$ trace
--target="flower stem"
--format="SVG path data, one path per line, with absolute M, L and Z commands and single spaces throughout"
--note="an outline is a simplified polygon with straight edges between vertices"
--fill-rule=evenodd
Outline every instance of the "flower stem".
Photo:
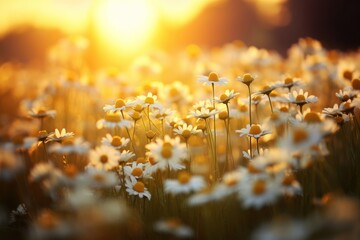
M 270 96 L 270 94 L 267 94 L 269 102 L 271 109 L 272 114 L 273 113 L 273 109 L 272 102 Z

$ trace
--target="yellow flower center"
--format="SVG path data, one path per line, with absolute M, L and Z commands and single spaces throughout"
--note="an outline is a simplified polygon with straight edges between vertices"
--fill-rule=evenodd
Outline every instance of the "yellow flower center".
M 285 107 L 281 107 L 279 110 L 284 113 L 288 113 L 289 111 L 288 107 L 287 107 L 283 106 Z
M 143 110 L 143 106 L 140 104 L 138 104 L 134 106 L 134 110 L 137 112 L 141 112 Z
M 59 221 L 58 217 L 52 212 L 50 210 L 46 210 L 44 211 L 43 211 L 39 217 L 38 216 L 37 222 L 41 227 L 48 230 L 53 229 L 58 225 Z
M 46 111 L 43 109 L 39 109 L 37 113 L 40 115 L 46 114 Z
M 251 99 L 254 101 L 260 101 L 261 100 L 261 96 L 259 95 L 256 96 Z
M 115 113 L 108 112 L 105 117 L 105 120 L 109 122 L 119 122 L 121 119 L 119 114 Z
M 163 145 L 161 153 L 162 157 L 167 158 L 165 159 L 171 158 L 172 154 L 172 145 L 170 143 L 166 142 Z
M 206 129 L 206 125 L 205 120 L 201 119 L 200 119 L 197 124 L 196 127 L 197 125 L 197 129 L 204 130 Z
M 353 88 L 353 89 L 358 90 L 360 90 L 360 79 L 358 78 L 354 78 L 351 83 Z
M 166 221 L 167 225 L 170 229 L 177 229 L 180 225 L 180 221 L 178 219 L 172 218 Z
M 122 142 L 120 137 L 118 136 L 115 136 L 112 138 L 111 145 L 115 147 L 121 146 Z
M 353 76 L 353 75 L 352 71 L 348 70 L 345 70 L 343 73 L 343 77 L 348 80 L 351 80 Z
M 310 123 L 320 123 L 321 121 L 321 120 L 319 116 L 316 112 L 310 112 L 306 114 L 304 118 L 304 121 Z
M 150 130 L 149 129 L 146 133 L 147 138 L 151 139 L 155 137 L 156 133 L 154 131 Z
M 177 88 L 173 87 L 169 90 L 169 95 L 172 97 L 177 97 L 179 94 L 179 90 L 178 92 Z
M 143 170 L 140 168 L 134 168 L 131 173 L 133 176 L 138 177 L 142 175 L 143 174 Z
M 285 78 L 284 82 L 285 84 L 289 84 L 293 83 L 293 79 L 290 77 L 286 77 L 288 78 Z
M 138 111 L 134 111 L 131 116 L 133 120 L 139 120 L 141 117 L 140 113 Z
M 305 130 L 298 128 L 299 129 L 295 129 L 293 133 L 293 142 L 298 144 L 299 143 L 300 143 L 308 139 L 308 134 Z
M 219 81 L 219 77 L 217 73 L 213 72 L 211 72 L 208 77 L 209 81 L 214 82 L 218 82 Z
M 72 164 L 69 164 L 65 166 L 64 171 L 65 175 L 72 178 L 76 176 L 78 172 L 78 170 L 76 166 Z
M 138 181 L 138 182 L 134 184 L 133 189 L 134 191 L 135 189 L 135 191 L 140 193 L 145 191 L 145 187 L 143 183 L 140 181 Z
M 260 125 L 254 124 L 253 124 L 250 129 L 249 132 L 249 134 L 256 135 L 261 133 L 262 131 Z
M 106 164 L 108 161 L 109 160 L 107 155 L 101 155 L 100 158 L 99 157 L 101 163 Z
M 278 113 L 275 112 L 271 114 L 270 118 L 272 121 L 276 121 L 280 119 L 278 118 L 280 118 Z
M 144 157 L 138 157 L 136 161 L 138 164 L 141 163 L 145 164 L 147 161 Z
M 182 136 L 187 139 L 188 138 L 191 136 L 191 131 L 187 129 L 186 129 L 182 132 Z
M 227 178 L 225 178 L 224 181 L 225 184 L 230 187 L 233 186 L 235 186 L 238 182 L 239 181 L 235 178 L 231 177 Z
M 156 162 L 155 158 L 151 157 L 149 157 L 149 162 L 152 166 L 153 165 L 157 164 L 157 160 Z
M 296 101 L 299 102 L 304 102 L 305 100 L 305 96 L 301 94 L 299 94 L 298 96 L 297 94 Z
M 219 113 L 219 119 L 224 120 L 228 118 L 228 114 L 227 111 L 223 111 Z
M 252 190 L 253 194 L 258 196 L 263 194 L 266 190 L 266 182 L 263 180 L 257 180 L 253 185 Z
M 343 106 L 344 108 L 345 109 L 350 109 L 351 107 L 351 103 L 350 102 L 346 102 L 346 104 L 345 102 Z
M 74 139 L 70 138 L 69 138 L 62 140 L 62 143 L 61 141 L 62 145 L 66 146 L 70 146 L 74 144 Z
M 220 99 L 222 101 L 224 101 L 229 97 L 225 94 L 221 94 Z
M 125 106 L 126 105 L 124 100 L 122 99 L 117 99 L 116 103 L 115 104 L 116 109 L 117 108 L 121 108 Z
M 246 83 L 250 83 L 255 80 L 254 79 L 251 75 L 252 74 L 247 73 L 243 75 L 243 82 Z
M 154 104 L 154 102 L 155 102 L 153 97 L 146 97 L 145 102 L 145 103 L 150 104 Z
M 262 173 L 262 171 L 254 166 L 253 164 L 249 163 L 247 167 L 248 172 L 252 174 L 257 174 Z
M 346 94 L 342 96 L 342 101 L 346 101 L 350 99 L 350 97 Z
M 183 184 L 187 184 L 189 182 L 191 177 L 189 173 L 185 171 L 183 171 L 178 174 L 178 179 L 179 183 Z
M 104 175 L 99 174 L 95 174 L 93 177 L 94 180 L 99 183 L 103 183 L 105 180 L 105 179 Z
M 285 176 L 282 182 L 283 185 L 286 186 L 291 186 L 292 184 L 295 180 L 294 176 L 292 174 L 288 174 L 290 175 Z
M 242 104 L 241 103 L 238 107 L 239 111 L 242 112 L 248 112 L 248 107 L 246 105 Z

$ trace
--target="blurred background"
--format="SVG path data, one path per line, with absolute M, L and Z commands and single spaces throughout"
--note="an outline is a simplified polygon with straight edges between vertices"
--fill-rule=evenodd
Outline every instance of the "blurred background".
M 319 40 L 328 49 L 339 49 L 345 51 L 357 50 L 360 44 L 360 32 L 357 28 L 360 1 L 356 0 L 341 1 L 337 0 L 180 0 L 34 0 L 30 1 L 18 0 L 0 0 L 0 62 L 15 61 L 22 63 L 41 63 L 47 59 L 48 49 L 65 36 L 84 36 L 88 41 L 88 55 L 87 59 L 90 66 L 121 65 L 142 53 L 154 50 L 161 50 L 172 52 L 185 48 L 190 44 L 197 44 L 202 48 L 211 49 L 239 39 L 249 46 L 254 46 L 278 51 L 285 56 L 288 48 L 302 37 L 312 37 Z

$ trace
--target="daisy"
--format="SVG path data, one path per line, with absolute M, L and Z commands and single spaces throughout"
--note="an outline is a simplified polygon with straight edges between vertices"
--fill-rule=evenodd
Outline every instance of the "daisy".
M 324 108 L 322 111 L 325 115 L 329 117 L 333 117 L 342 115 L 342 113 L 341 109 L 338 104 L 334 104 L 332 108 Z
M 357 96 L 358 92 L 353 90 L 352 88 L 348 87 L 347 87 L 342 90 L 343 89 L 338 90 L 340 91 L 334 94 L 339 98 L 340 101 L 345 102 L 349 100 L 349 99 L 352 100 Z
M 236 169 L 236 170 L 229 172 L 225 173 L 223 177 L 220 183 L 219 183 L 215 185 L 211 195 L 215 200 L 219 200 L 224 198 L 238 191 L 238 187 L 241 180 L 243 179 L 244 175 L 243 171 Z
M 184 124 L 180 125 L 173 129 L 174 133 L 181 136 L 186 140 L 187 140 L 193 135 L 197 134 L 201 132 L 201 130 L 198 130 L 196 126 L 195 127 L 189 124 L 188 126 L 185 122 Z
M 302 193 L 302 189 L 299 182 L 296 179 L 294 175 L 294 174 L 287 172 L 289 173 L 282 173 L 278 174 L 277 178 L 280 178 L 278 179 L 281 183 L 281 191 L 286 195 L 293 196 L 297 194 L 301 194 Z
M 168 101 L 169 105 L 174 104 L 178 105 L 179 106 L 186 105 L 191 102 L 193 98 L 192 97 L 190 93 L 190 89 L 188 85 L 183 84 L 182 82 L 176 81 L 169 85 L 165 86 L 165 91 L 160 93 L 163 93 L 162 99 Z
M 150 193 L 145 186 L 144 183 L 135 179 L 128 178 L 126 181 L 125 185 L 126 187 L 126 192 L 128 192 L 130 196 L 131 195 L 139 196 L 141 198 L 145 197 L 149 200 L 151 199 L 151 195 Z
M 132 106 L 134 103 L 134 102 L 129 100 L 125 100 L 120 98 L 121 99 L 117 99 L 114 105 L 105 105 L 103 108 L 104 111 L 107 112 L 123 111 L 128 107 Z
M 106 129 L 125 128 L 131 128 L 132 126 L 132 122 L 128 120 L 124 119 L 122 119 L 121 114 L 118 112 L 107 112 L 105 118 L 98 121 L 97 121 L 96 125 L 98 129 L 106 128 Z
M 56 111 L 54 110 L 46 110 L 45 108 L 41 107 L 34 107 L 28 112 L 29 116 L 34 117 L 32 118 L 37 118 L 41 119 L 42 118 L 49 117 L 54 118 L 56 115 Z
M 69 154 L 73 153 L 78 154 L 87 154 L 90 148 L 90 143 L 85 141 L 84 141 L 82 137 L 78 137 L 74 139 L 66 139 L 61 142 L 62 143 L 57 143 L 57 142 L 53 144 L 49 147 L 49 152 L 53 152 L 61 154 Z
M 248 73 L 245 73 L 242 77 L 238 76 L 237 79 L 239 81 L 248 86 L 254 81 L 256 77 L 255 76 Z
M 276 85 L 280 88 L 288 88 L 289 90 L 293 87 L 296 87 L 301 86 L 301 79 L 297 78 L 293 78 L 288 76 L 287 78 L 286 76 L 283 82 L 276 83 Z
M 157 108 L 161 109 L 162 107 L 162 106 L 157 100 L 157 96 L 150 92 L 145 96 L 146 95 L 138 96 L 137 96 L 134 102 L 134 105 L 140 105 L 144 108 L 149 107 L 153 109 L 153 108 Z
M 110 146 L 118 150 L 119 150 L 126 147 L 130 141 L 130 139 L 122 137 L 117 136 L 113 136 L 110 134 L 106 134 L 106 137 L 103 137 L 101 141 L 102 144 L 108 146 Z
M 12 142 L 7 142 L 9 143 L 4 144 L 4 148 L 11 150 L 29 150 L 34 144 L 38 142 L 38 138 L 36 137 L 26 137 L 19 135 L 12 138 Z
M 99 169 L 111 170 L 118 167 L 121 156 L 119 152 L 113 148 L 108 146 L 102 145 L 100 147 L 96 147 L 96 149 L 94 150 L 90 150 L 89 157 L 89 162 L 88 167 L 93 167 Z
M 189 172 L 183 171 L 182 171 L 178 173 L 178 177 L 176 180 L 172 179 L 168 179 L 164 181 L 164 191 L 171 194 L 175 195 L 183 193 L 187 194 L 191 192 L 196 192 L 204 188 L 206 184 L 202 176 L 191 176 Z
M 279 197 L 280 193 L 280 187 L 278 182 L 273 179 L 269 177 L 264 177 L 263 175 L 259 177 L 252 177 L 244 179 L 240 183 L 238 187 L 238 197 L 242 200 L 243 206 L 247 208 L 250 207 L 254 207 L 258 209 L 265 205 L 272 203 Z
M 304 92 L 303 88 L 302 90 L 301 88 L 298 92 L 296 91 L 291 92 L 293 93 L 289 93 L 287 98 L 286 101 L 290 103 L 296 104 L 300 106 L 301 106 L 308 103 L 314 103 L 318 101 L 318 99 L 316 96 L 312 95 L 308 96 L 308 92 Z
M 156 166 L 158 169 L 165 170 L 169 168 L 171 170 L 177 170 L 185 168 L 185 166 L 181 164 L 181 161 L 187 158 L 187 152 L 185 143 L 180 143 L 180 138 L 176 137 L 177 138 L 171 139 L 167 134 L 163 140 L 159 138 L 154 142 L 152 142 L 146 145 L 146 149 L 148 149 L 147 156 L 154 158 L 157 162 Z
M 123 150 L 120 155 L 119 162 L 126 162 L 128 161 L 136 155 L 132 152 L 128 150 Z
M 193 110 L 189 113 L 191 114 L 190 117 L 194 117 L 204 119 L 206 119 L 215 115 L 219 112 L 217 111 L 219 110 L 213 109 L 210 110 L 209 108 L 201 107 L 200 110 L 198 109 Z
M 226 93 L 221 94 L 220 97 L 215 98 L 215 101 L 219 103 L 228 104 L 229 101 L 239 95 L 241 93 L 235 92 L 233 91 L 235 90 L 230 90 L 228 89 L 224 92 Z
M 91 188 L 99 189 L 106 188 L 114 187 L 117 183 L 118 185 L 119 179 L 115 172 L 105 171 L 104 169 L 90 168 L 92 167 L 88 168 L 87 168 L 85 172 L 79 175 L 76 180 L 76 183 L 81 186 L 87 186 Z
M 139 179 L 143 178 L 146 179 L 151 178 L 151 175 L 147 172 L 145 170 L 145 165 L 142 163 L 137 163 L 136 161 L 129 164 L 128 163 L 125 167 L 124 165 L 124 173 L 126 177 L 133 179 Z
M 193 230 L 189 227 L 183 224 L 182 224 L 180 220 L 174 218 L 170 218 L 170 219 L 158 221 L 155 223 L 154 227 L 157 232 L 174 235 L 177 238 L 191 238 L 194 234 Z
M 158 120 L 163 120 L 172 115 L 173 113 L 174 112 L 170 109 L 166 108 L 159 108 L 161 109 L 156 108 L 152 113 L 152 117 Z
M 236 130 L 237 133 L 240 133 L 240 136 L 242 136 L 246 135 L 253 138 L 258 139 L 263 136 L 272 133 L 268 130 L 266 130 L 259 124 L 252 124 L 251 127 L 248 123 L 246 127 L 247 128 L 243 128 L 239 130 Z
M 224 85 L 228 83 L 228 80 L 226 78 L 220 77 L 219 77 L 217 73 L 213 72 L 210 72 L 208 76 L 200 76 L 198 79 L 199 82 L 203 83 L 203 85 Z
M 50 141 L 57 141 L 59 142 L 65 139 L 66 139 L 70 138 L 74 136 L 74 133 L 72 132 L 67 132 L 65 128 L 62 128 L 61 132 L 57 129 L 55 129 L 55 132 L 49 134 L 48 139 Z

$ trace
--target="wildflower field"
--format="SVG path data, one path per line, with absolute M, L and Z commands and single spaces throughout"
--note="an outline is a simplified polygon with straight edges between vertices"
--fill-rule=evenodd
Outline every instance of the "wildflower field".
M 290 47 L 286 56 L 235 41 L 211 50 L 195 45 L 173 52 L 156 51 L 140 56 L 124 67 L 93 69 L 86 65 L 86 40 L 80 37 L 63 39 L 49 50 L 49 58 L 46 66 L 39 67 L 8 62 L 0 66 L 0 239 L 272 239 L 360 239 L 360 53 L 327 50 L 316 39 L 302 38 Z

